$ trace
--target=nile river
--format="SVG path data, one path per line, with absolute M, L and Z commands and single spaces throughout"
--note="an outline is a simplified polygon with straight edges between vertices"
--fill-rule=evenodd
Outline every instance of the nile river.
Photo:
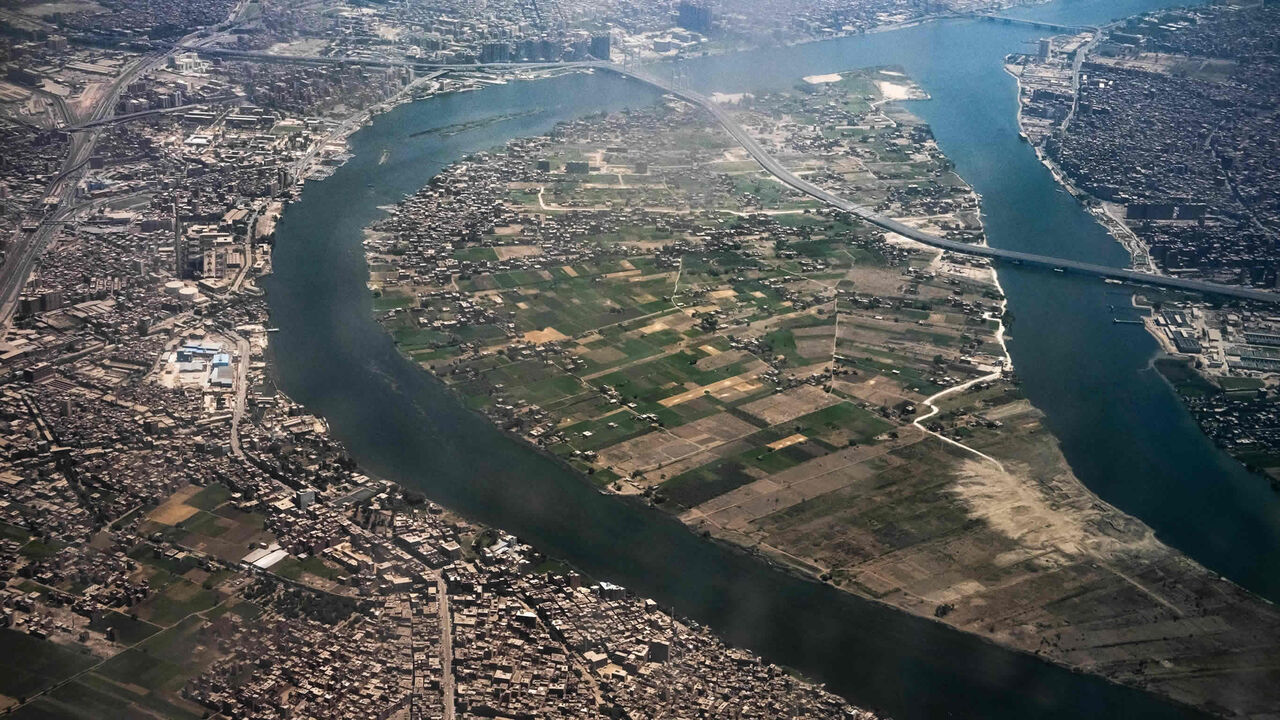
M 513 533 L 597 578 L 618 582 L 718 631 L 725 639 L 818 679 L 853 702 L 898 717 L 1181 717 L 1193 714 L 1152 696 L 1074 673 L 935 623 L 773 569 L 749 556 L 697 537 L 674 519 L 638 503 L 602 495 L 569 469 L 508 437 L 463 407 L 435 380 L 401 356 L 371 315 L 361 231 L 388 205 L 423 186 L 446 162 L 591 112 L 648 104 L 657 98 L 653 89 L 609 75 L 595 74 L 503 85 L 399 106 L 350 138 L 354 158 L 327 180 L 310 183 L 278 227 L 273 276 L 266 281 L 273 322 L 280 330 L 271 343 L 281 389 L 323 416 L 365 469 L 423 491 L 443 505 Z M 1112 325 L 1109 305 L 1126 305 L 1129 297 L 1112 286 L 1081 277 L 1002 266 L 999 273 L 1015 317 L 1009 347 L 1030 399 L 1044 411 L 1074 470 L 1100 496 L 1155 528 L 1161 538 L 1210 568 L 1269 598 L 1280 597 L 1280 500 L 1206 440 L 1149 363 L 1157 345 L 1138 326 Z M 684 61 L 683 71 L 700 91 L 742 92 L 790 85 L 802 76 L 873 65 L 901 65 L 933 98 L 910 106 L 927 121 L 960 174 L 982 195 L 988 241 L 997 246 L 1120 265 L 1124 251 L 1065 193 L 1017 135 L 1015 82 L 1001 70 L 1005 53 L 1029 50 L 1040 32 L 1024 27 L 957 20 L 827 42 Z M 1062 0 L 1020 14 L 1067 24 L 1095 23 L 1166 5 L 1158 0 Z M 497 117 L 455 135 L 410 135 L 420 130 Z

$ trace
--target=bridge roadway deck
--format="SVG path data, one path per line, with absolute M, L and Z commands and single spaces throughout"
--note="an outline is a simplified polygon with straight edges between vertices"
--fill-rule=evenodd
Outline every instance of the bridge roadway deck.
M 927 233 L 853 203 L 798 177 L 785 168 L 721 108 L 707 97 L 689 90 L 674 88 L 659 79 L 637 70 L 606 63 L 596 63 L 591 66 L 638 80 L 706 109 L 748 152 L 762 167 L 788 186 L 884 229 L 931 246 L 958 253 L 1025 265 L 1078 273 L 1142 284 L 1213 294 L 1242 299 L 1272 303 L 1280 302 L 1280 295 L 1272 292 L 1199 280 L 1152 274 L 1138 271 L 950 240 Z
M 962 13 L 961 17 L 968 16 L 980 20 L 1013 25 L 1018 25 L 1064 33 L 1071 32 L 1079 32 L 1085 30 L 1097 30 L 1095 26 L 1081 26 L 1067 25 L 1021 18 L 1005 16 L 989 13 L 974 12 L 974 13 Z

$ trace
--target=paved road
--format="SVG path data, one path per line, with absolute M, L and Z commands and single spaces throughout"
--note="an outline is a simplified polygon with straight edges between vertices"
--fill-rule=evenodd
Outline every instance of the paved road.
M 439 614 L 439 620 L 441 628 L 441 669 L 442 675 L 441 684 L 443 699 L 443 720 L 454 720 L 455 716 L 454 687 L 454 678 L 452 670 L 452 652 L 451 619 L 448 601 L 447 584 L 443 575 L 437 575 L 437 594 Z
M 67 158 L 59 175 L 54 178 L 44 196 L 58 199 L 56 209 L 45 213 L 35 230 L 28 235 L 19 229 L 7 249 L 5 260 L 0 269 L 0 326 L 7 324 L 16 310 L 18 299 L 38 259 L 52 239 L 59 225 L 83 212 L 84 208 L 72 204 L 79 183 L 105 124 L 113 115 L 118 101 L 133 80 L 164 64 L 170 56 L 179 51 L 184 43 L 198 36 L 198 32 L 188 35 L 166 51 L 144 54 L 126 66 L 83 117 L 73 117 L 65 102 L 58 101 L 64 129 L 69 131 L 84 128 L 83 132 L 72 132 Z M 245 1 L 233 11 L 225 26 L 235 25 L 233 20 L 249 2 Z
M 180 43 L 174 47 L 181 51 L 188 51 L 210 56 L 282 64 L 327 65 L 346 65 L 385 68 L 413 68 L 418 70 L 471 71 L 500 70 L 534 70 L 593 66 L 599 64 L 595 61 L 471 63 L 437 63 L 408 59 L 382 60 L 370 58 L 330 57 L 310 55 L 294 55 L 237 50 L 219 47 L 208 47 L 191 43 Z
M 236 377 L 234 381 L 234 404 L 231 425 L 230 441 L 232 454 L 237 457 L 243 457 L 239 435 L 239 426 L 247 406 L 248 376 L 248 369 L 251 358 L 251 350 L 249 342 L 238 334 L 230 333 L 236 344 L 235 350 L 237 367 Z
M 674 88 L 663 81 L 642 71 L 608 63 L 592 63 L 591 67 L 609 71 L 647 83 L 667 93 L 703 107 L 743 146 L 762 167 L 786 185 L 879 227 L 931 246 L 958 253 L 1024 265 L 1049 268 L 1061 272 L 1072 272 L 1142 284 L 1271 303 L 1280 302 L 1280 294 L 1250 288 L 1161 275 L 1004 249 L 958 242 L 933 235 L 877 213 L 870 209 L 847 200 L 798 177 L 785 168 L 717 104 L 701 94 L 688 90 Z
M 81 208 L 72 205 L 78 184 L 102 130 L 97 128 L 86 132 L 73 134 L 69 142 L 68 155 L 59 174 L 50 184 L 45 197 L 58 199 L 57 208 L 44 216 L 34 231 L 27 237 L 21 230 L 11 243 L 3 266 L 0 270 L 0 324 L 6 323 L 15 311 L 18 298 L 37 260 L 51 240 L 57 227 L 80 212 Z M 160 65 L 167 58 L 166 54 L 143 55 L 120 74 L 90 110 L 85 122 L 96 122 L 111 116 L 119 99 L 133 79 Z M 63 121 L 69 126 L 80 119 L 68 116 Z
M 1083 26 L 1067 25 L 999 15 L 992 13 L 973 12 L 966 15 L 977 19 L 1011 25 L 1029 26 L 1034 28 L 1050 30 L 1056 32 L 1075 32 L 1091 28 L 1093 26 Z M 960 16 L 966 16 L 963 12 Z

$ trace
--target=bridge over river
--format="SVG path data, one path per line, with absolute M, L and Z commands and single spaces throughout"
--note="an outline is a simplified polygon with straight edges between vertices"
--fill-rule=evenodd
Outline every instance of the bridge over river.
M 1086 30 L 1094 30 L 1098 28 L 1091 26 L 1082 26 L 1068 25 L 999 15 L 992 13 L 973 12 L 961 15 L 984 21 L 1001 23 L 1011 25 L 1020 25 L 1060 33 L 1074 33 Z
M 950 240 L 920 230 L 856 204 L 795 175 L 770 154 L 717 104 L 705 96 L 691 90 L 676 88 L 664 81 L 643 71 L 610 63 L 591 63 L 591 67 L 616 73 L 651 85 L 663 91 L 704 108 L 736 139 L 762 167 L 786 185 L 879 227 L 927 245 L 958 253 L 1024 265 L 1042 267 L 1061 272 L 1071 272 L 1134 283 L 1271 303 L 1280 302 L 1280 295 L 1269 291 L 1192 279 L 1160 275 L 1121 268 Z

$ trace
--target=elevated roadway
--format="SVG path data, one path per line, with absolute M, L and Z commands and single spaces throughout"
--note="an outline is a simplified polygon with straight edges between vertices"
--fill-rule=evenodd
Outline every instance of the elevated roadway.
M 788 186 L 838 209 L 856 216 L 871 224 L 927 245 L 953 252 L 1016 264 L 1089 275 L 1128 282 L 1269 303 L 1280 302 L 1280 294 L 1257 289 L 1162 275 L 1024 252 L 960 242 L 936 236 L 875 212 L 800 178 L 788 170 L 725 112 L 720 106 L 704 96 L 691 90 L 675 88 L 662 80 L 643 71 L 609 63 L 594 63 L 590 66 L 637 80 L 704 108 L 732 135 L 764 169 Z
M 331 57 L 308 55 L 293 55 L 239 50 L 217 47 L 208 47 L 192 44 L 178 44 L 175 49 L 216 57 L 239 60 L 281 64 L 320 65 L 339 65 L 381 68 L 412 68 L 416 70 L 433 71 L 539 70 L 593 66 L 602 64 L 596 61 L 545 62 L 452 63 L 436 63 L 409 59 L 391 60 L 371 58 Z
M 1061 33 L 1073 33 L 1095 28 L 1088 26 L 1074 26 L 999 15 L 991 13 L 974 12 L 966 15 L 974 18 L 985 21 L 1011 25 L 1019 25 Z
M 61 171 L 52 179 L 44 198 L 56 200 L 55 207 L 45 212 L 35 229 L 28 236 L 22 229 L 16 232 L 9 245 L 4 263 L 0 270 L 0 325 L 8 322 L 16 309 L 19 296 L 39 258 L 61 224 L 77 215 L 81 209 L 72 205 L 78 183 L 99 138 L 101 128 L 94 128 L 88 132 L 71 134 L 68 151 Z M 118 101 L 131 81 L 163 63 L 165 56 L 161 54 L 142 55 L 127 65 L 83 118 L 72 117 L 68 108 L 63 104 L 63 130 L 81 120 L 87 123 L 94 123 L 110 117 Z

